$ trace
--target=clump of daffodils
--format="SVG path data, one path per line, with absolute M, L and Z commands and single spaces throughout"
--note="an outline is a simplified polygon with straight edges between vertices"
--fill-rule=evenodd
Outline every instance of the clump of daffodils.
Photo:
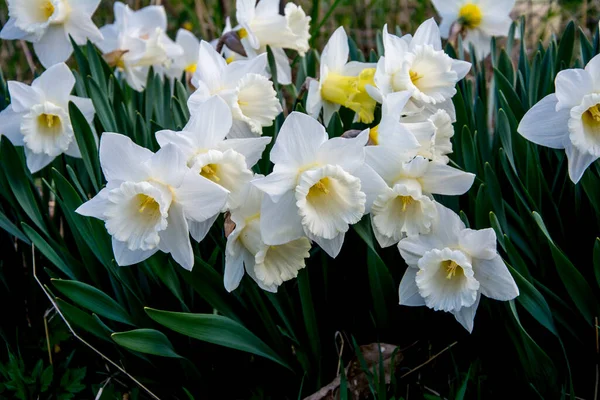
M 151 69 L 169 83 L 182 79 L 189 89 L 189 120 L 176 130 L 162 129 L 152 133 L 160 149 L 155 152 L 140 146 L 122 133 L 103 132 L 96 138 L 105 186 L 76 210 L 79 215 L 101 219 L 111 237 L 115 261 L 122 267 L 142 262 L 158 252 L 168 253 L 179 266 L 191 271 L 195 261 L 191 238 L 200 243 L 218 221 L 224 221 L 226 238 L 224 284 L 227 291 L 235 291 L 246 273 L 263 290 L 274 292 L 306 267 L 313 244 L 333 258 L 338 257 L 351 226 L 368 217 L 379 247 L 397 246 L 408 267 L 400 285 L 399 303 L 449 312 L 470 332 L 481 295 L 502 301 L 516 298 L 519 290 L 497 250 L 494 230 L 468 230 L 455 213 L 437 202 L 437 196 L 459 196 L 470 190 L 476 176 L 451 165 L 455 115 L 453 100 L 457 84 L 469 71 L 472 64 L 451 58 L 441 47 L 452 25 L 459 24 L 470 40 L 483 42 L 487 35 L 498 35 L 508 22 L 503 13 L 506 1 L 493 5 L 484 0 L 434 2 L 443 18 L 441 31 L 433 19 L 425 21 L 413 35 L 395 36 L 383 28 L 384 55 L 375 63 L 349 61 L 348 37 L 342 26 L 334 32 L 321 54 L 319 76 L 306 81 L 306 113 L 287 111 L 271 77 L 276 74 L 279 84 L 290 84 L 293 78 L 287 52 L 293 51 L 302 57 L 309 50 L 310 20 L 301 7 L 289 2 L 280 11 L 279 0 L 237 0 L 237 26 L 228 22 L 223 36 L 213 44 L 199 39 L 191 31 L 179 29 L 174 42 L 167 34 L 167 16 L 163 6 L 149 6 L 136 11 L 120 1 L 114 4 L 114 22 L 97 30 L 90 19 L 99 2 L 64 0 L 9 1 L 10 20 L 1 32 L 2 37 L 31 40 L 42 63 L 49 68 L 29 86 L 18 82 L 8 82 L 12 104 L 0 114 L 0 130 L 15 146 L 23 146 L 30 173 L 36 173 L 62 155 L 82 158 L 69 116 L 69 101 L 76 105 L 93 128 L 95 111 L 90 100 L 71 96 L 76 79 L 64 62 L 72 50 L 66 35 L 72 35 L 76 43 L 94 40 L 118 78 L 136 91 L 143 91 Z M 572 180 L 577 182 L 589 164 L 600 156 L 600 55 L 583 70 L 566 70 L 557 75 L 556 94 L 546 97 L 525 116 L 518 130 L 537 144 L 566 149 Z M 325 127 L 342 107 L 354 113 L 354 121 L 361 129 L 340 137 L 330 137 Z M 262 133 L 276 122 L 284 121 L 274 139 Z M 267 47 L 271 49 L 275 64 L 269 65 Z M 260 162 L 268 148 L 268 162 Z

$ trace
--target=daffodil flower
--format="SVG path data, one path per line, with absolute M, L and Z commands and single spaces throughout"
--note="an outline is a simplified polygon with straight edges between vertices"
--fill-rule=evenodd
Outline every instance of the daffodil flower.
M 319 81 L 314 80 L 310 82 L 307 100 L 307 112 L 316 119 L 323 108 L 323 122 L 327 126 L 333 114 L 343 106 L 351 109 L 356 113 L 355 121 L 369 124 L 373 122 L 376 102 L 367 92 L 367 86 L 374 86 L 375 64 L 348 61 L 349 49 L 347 36 L 343 27 L 339 27 L 330 38 L 321 55 Z
M 584 69 L 570 69 L 559 72 L 555 80 L 556 92 L 545 97 L 527 112 L 521 121 L 517 131 L 528 140 L 539 145 L 557 149 L 564 149 L 568 159 L 568 167 L 569 175 L 573 183 L 578 183 L 587 168 L 600 157 L 600 56 L 595 56 Z
M 410 237 L 401 240 L 397 246 L 408 267 L 401 281 L 399 289 L 400 304 L 408 306 L 426 306 L 437 311 L 444 311 L 452 313 L 460 324 L 472 333 L 475 314 L 482 295 L 496 300 L 507 301 L 516 298 L 519 294 L 519 290 L 513 278 L 496 250 L 496 235 L 493 229 L 473 230 L 467 229 L 456 213 L 436 202 L 437 218 L 429 234 Z
M 246 61 L 235 61 L 229 64 L 209 43 L 202 41 L 200 45 L 200 55 L 197 69 L 191 82 L 197 89 L 189 98 L 188 105 L 192 114 L 207 100 L 214 95 L 221 97 L 228 105 L 233 118 L 233 124 L 229 134 L 229 138 L 257 137 L 261 135 L 263 127 L 272 125 L 275 118 L 282 110 L 279 100 L 266 71 L 267 65 L 267 54 L 262 54 L 253 59 Z
M 311 17 L 307 17 L 302 8 L 292 3 L 287 3 L 284 8 L 284 15 L 280 15 L 279 10 L 280 4 L 279 0 L 237 0 L 236 5 L 236 18 L 241 28 L 239 34 L 242 39 L 247 38 L 252 48 L 257 50 L 269 46 L 273 48 L 290 49 L 298 52 L 302 57 L 309 50 L 310 28 Z
M 387 24 L 383 30 L 383 41 L 385 53 L 378 62 L 374 79 L 375 87 L 371 85 L 367 86 L 369 93 L 379 102 L 383 102 L 384 97 L 393 92 L 406 91 L 411 92 L 411 102 L 409 106 L 414 109 L 425 108 L 434 112 L 438 109 L 445 109 L 454 120 L 455 110 L 451 99 L 456 93 L 456 83 L 465 77 L 472 65 L 468 62 L 452 59 L 442 50 L 440 32 L 438 27 L 433 19 L 429 19 L 419 26 L 414 36 L 406 35 L 401 38 L 387 32 Z
M 198 222 L 190 221 L 190 231 L 193 238 L 198 241 L 202 240 L 220 213 L 240 206 L 242 201 L 241 193 L 253 177 L 251 169 L 260 158 L 267 144 L 271 141 L 271 137 L 231 139 L 225 140 L 225 136 L 229 133 L 232 123 L 231 113 L 227 104 L 219 96 L 213 96 L 198 108 L 188 123 L 181 132 L 165 130 L 156 133 L 157 141 L 161 147 L 173 144 L 183 153 L 187 164 L 194 172 L 219 185 L 229 191 L 228 199 L 224 207 L 204 222 Z
M 179 29 L 177 33 L 175 42 L 182 50 L 181 54 L 178 54 L 171 62 L 171 66 L 167 69 L 166 74 L 172 79 L 180 79 L 184 71 L 189 78 L 196 72 L 199 55 L 200 42 L 196 36 L 191 32 L 185 29 Z
M 69 36 L 70 34 L 78 45 L 84 45 L 88 39 L 93 42 L 101 41 L 103 36 L 93 22 L 91 17 L 95 12 L 101 0 L 7 0 L 9 15 L 9 19 L 0 32 L 0 38 L 6 40 L 25 40 L 33 43 L 35 53 L 42 64 L 46 68 L 67 61 L 70 57 L 73 51 Z
M 55 158 L 63 153 L 72 157 L 81 158 L 81 154 L 75 139 L 68 108 L 68 102 L 73 102 L 78 107 L 85 117 L 88 123 L 92 124 L 95 112 L 91 100 L 69 95 L 75 84 L 75 78 L 66 64 L 62 63 L 49 68 L 29 86 L 12 80 L 7 83 L 12 103 L 0 113 L 0 133 L 4 135 L 16 146 L 24 146 L 27 166 L 32 173 L 39 171 L 52 162 Z
M 388 247 L 398 242 L 402 237 L 428 233 L 436 217 L 436 209 L 432 194 L 451 195 L 462 195 L 472 186 L 475 175 L 458 170 L 442 163 L 432 162 L 421 156 L 409 159 L 411 155 L 397 146 L 369 146 L 365 149 L 366 157 L 366 162 L 381 178 L 385 184 L 373 182 L 379 189 L 371 211 L 371 219 L 376 238 L 382 247 Z
M 516 0 L 431 0 L 441 18 L 440 31 L 443 38 L 449 38 L 453 24 L 459 24 L 461 32 L 465 35 L 463 42 L 465 50 L 469 51 L 469 44 L 473 45 L 477 52 L 477 57 L 482 59 L 489 55 L 491 50 L 491 37 L 496 36 L 506 36 L 512 23 L 510 13 L 514 6 Z
M 173 145 L 167 145 L 155 153 L 134 143 L 126 136 L 114 133 L 103 133 L 100 142 L 100 162 L 107 184 L 96 196 L 78 208 L 77 213 L 103 220 L 108 232 L 112 237 L 112 245 L 117 265 L 124 266 L 134 264 L 147 259 L 159 250 L 171 254 L 176 262 L 187 270 L 191 270 L 194 264 L 193 252 L 189 238 L 188 221 L 202 222 L 210 218 L 221 210 L 227 199 L 227 190 L 196 173 L 187 167 L 184 155 Z
M 114 5 L 114 12 L 115 22 L 100 28 L 105 39 L 97 44 L 100 49 L 120 73 L 124 75 L 128 84 L 135 90 L 142 91 L 145 86 L 150 66 L 160 75 L 164 75 L 171 65 L 171 61 L 183 55 L 183 49 L 166 35 L 167 23 L 166 13 L 163 6 L 148 6 L 136 11 L 131 10 L 128 5 L 117 1 Z
M 244 270 L 263 289 L 270 292 L 276 292 L 279 285 L 296 277 L 300 269 L 305 268 L 305 259 L 309 257 L 309 252 L 311 244 L 307 237 L 302 237 L 276 245 L 268 245 L 264 242 L 261 232 L 261 205 L 264 193 L 251 185 L 247 185 L 244 190 L 243 201 L 240 207 L 231 211 L 230 218 L 235 225 L 234 229 L 227 239 L 224 278 L 224 285 L 227 291 L 231 292 L 237 288 L 244 274 Z
M 368 139 L 368 130 L 353 139 L 339 138 L 329 139 L 324 127 L 314 119 L 304 113 L 292 112 L 282 126 L 271 152 L 271 161 L 275 164 L 273 172 L 266 177 L 254 180 L 253 184 L 266 193 L 261 210 L 261 231 L 264 242 L 270 245 L 283 244 L 305 236 L 316 242 L 332 257 L 336 257 L 342 246 L 345 234 L 351 225 L 359 221 L 365 213 L 369 212 L 373 200 L 372 191 L 377 174 L 364 163 L 364 147 Z

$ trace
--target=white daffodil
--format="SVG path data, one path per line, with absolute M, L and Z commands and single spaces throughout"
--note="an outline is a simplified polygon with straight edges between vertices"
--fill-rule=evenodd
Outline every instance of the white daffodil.
M 66 64 L 62 63 L 51 67 L 43 73 L 28 86 L 22 83 L 13 81 L 8 81 L 8 88 L 12 103 L 0 113 L 0 134 L 4 135 L 16 146 L 24 146 L 27 165 L 30 171 L 34 173 L 40 170 L 52 162 L 55 158 L 63 153 L 76 158 L 81 158 L 81 154 L 75 139 L 68 108 L 68 102 L 73 102 L 80 110 L 90 125 L 93 121 L 95 112 L 91 100 L 69 95 L 75 84 L 75 78 Z
M 469 43 L 473 44 L 477 52 L 477 58 L 484 59 L 491 52 L 491 37 L 496 36 L 506 36 L 512 23 L 510 13 L 514 6 L 516 0 L 431 0 L 441 18 L 440 31 L 443 38 L 449 38 L 453 25 L 457 24 L 464 35 L 463 43 L 465 50 L 469 51 Z
M 221 97 L 229 105 L 233 118 L 233 124 L 229 134 L 229 138 L 237 138 L 261 136 L 263 127 L 272 125 L 275 118 L 283 110 L 272 84 L 266 72 L 267 62 L 267 54 L 262 54 L 249 61 L 237 61 L 227 64 L 226 60 L 207 42 L 202 41 L 200 45 L 200 54 L 198 66 L 191 83 L 198 89 L 189 98 L 188 105 L 192 114 L 204 102 L 214 95 Z
M 280 4 L 279 0 L 237 0 L 236 5 L 236 18 L 240 27 L 239 36 L 243 39 L 247 37 L 252 48 L 258 50 L 267 46 L 275 48 L 296 50 L 302 57 L 309 49 L 310 30 L 310 22 L 311 18 L 306 16 L 303 8 L 292 3 L 287 3 L 284 8 L 284 16 L 279 13 Z
M 439 109 L 433 113 L 429 109 L 411 110 L 408 105 L 411 95 L 409 91 L 389 93 L 384 99 L 382 107 L 382 118 L 380 124 L 371 131 L 371 143 L 386 145 L 391 142 L 399 135 L 403 137 L 407 136 L 406 131 L 412 134 L 418 142 L 419 146 L 415 154 L 437 162 L 441 162 L 445 164 L 449 162 L 448 154 L 452 153 L 452 144 L 451 139 L 455 133 L 450 116 L 444 109 Z
M 67 61 L 71 55 L 73 50 L 69 37 L 70 34 L 78 45 L 84 45 L 88 39 L 93 42 L 101 41 L 103 36 L 93 22 L 91 17 L 95 12 L 101 0 L 89 0 L 85 1 L 77 0 L 7 0 L 9 19 L 0 32 L 0 38 L 6 40 L 25 40 L 33 43 L 35 53 L 44 67 L 48 68 L 53 65 Z
M 166 72 L 167 76 L 172 79 L 180 79 L 184 71 L 189 78 L 196 72 L 199 55 L 200 42 L 196 36 L 191 32 L 185 29 L 179 29 L 177 33 L 175 43 L 182 48 L 182 53 L 171 61 L 171 65 Z
M 213 96 L 198 108 L 188 123 L 181 132 L 165 130 L 156 133 L 157 141 L 161 147 L 173 144 L 183 153 L 187 164 L 194 172 L 230 191 L 225 206 L 204 222 L 198 222 L 190 221 L 190 231 L 193 238 L 198 241 L 202 240 L 220 213 L 240 206 L 242 201 L 241 193 L 253 177 L 251 169 L 260 158 L 267 144 L 271 141 L 271 137 L 231 139 L 225 140 L 225 136 L 229 133 L 232 123 L 231 113 L 227 104 L 219 96 Z
M 314 80 L 310 82 L 307 100 L 307 112 L 316 119 L 323 108 L 323 121 L 326 126 L 330 122 L 331 116 L 343 106 L 351 109 L 356 113 L 355 121 L 369 124 L 373 121 L 376 102 L 367 92 L 367 86 L 374 85 L 375 64 L 348 61 L 349 49 L 347 36 L 343 27 L 339 27 L 330 38 L 322 53 L 320 61 L 320 72 L 319 81 Z
M 240 207 L 231 211 L 230 217 L 236 228 L 227 238 L 224 283 L 226 289 L 230 292 L 237 288 L 244 274 L 244 266 L 247 273 L 262 289 L 272 292 L 276 292 L 279 285 L 296 277 L 299 270 L 305 267 L 305 259 L 309 257 L 309 252 L 311 244 L 307 237 L 302 237 L 276 245 L 267 245 L 261 235 L 261 204 L 263 197 L 263 193 L 251 185 L 247 185 L 244 190 L 242 203 Z
M 162 148 L 156 153 L 135 144 L 126 136 L 114 133 L 103 133 L 100 142 L 100 162 L 107 184 L 96 196 L 78 208 L 77 213 L 103 220 L 108 232 L 112 237 L 112 244 L 116 262 L 121 266 L 131 265 L 147 259 L 159 250 L 171 254 L 176 262 L 186 269 L 191 270 L 194 264 L 193 253 L 189 237 L 188 221 L 203 222 L 220 211 L 227 200 L 227 191 L 196 173 L 187 167 L 184 155 L 173 145 L 168 145 Z
M 405 238 L 398 245 L 401 254 L 408 266 L 399 287 L 400 304 L 410 306 L 426 306 L 435 310 L 440 310 L 452 313 L 465 329 L 472 331 L 474 317 L 482 294 L 489 298 L 504 301 L 511 300 L 519 295 L 518 287 L 503 261 L 496 251 L 496 236 L 493 229 L 473 230 L 467 229 L 457 214 L 436 202 L 438 217 L 429 234 Z
M 371 219 L 375 235 L 381 247 L 388 247 L 398 242 L 402 237 L 429 233 L 436 216 L 436 211 L 432 194 L 449 195 L 462 195 L 472 186 L 475 175 L 461 171 L 441 163 L 432 162 L 420 156 L 407 160 L 407 152 L 396 146 L 379 146 L 369 146 L 365 149 L 366 157 L 366 162 L 384 181 L 385 185 L 377 184 L 379 189 L 371 211 Z
M 571 180 L 575 183 L 579 182 L 588 166 L 600 157 L 600 56 L 595 56 L 584 69 L 570 69 L 559 72 L 555 81 L 556 93 L 547 96 L 530 109 L 522 119 L 518 128 L 518 132 L 527 139 L 536 144 L 556 149 L 565 149 L 568 160 L 568 169 Z
M 329 140 L 324 127 L 314 119 L 304 114 L 292 112 L 283 124 L 271 153 L 271 161 L 275 164 L 273 172 L 265 178 L 254 180 L 253 184 L 268 195 L 263 201 L 261 212 L 261 231 L 265 244 L 274 245 L 286 243 L 305 236 L 315 241 L 332 257 L 336 257 L 342 246 L 345 234 L 351 225 L 359 221 L 371 208 L 373 185 L 378 175 L 364 163 L 364 147 L 368 139 L 368 130 L 353 139 L 335 138 Z
M 446 110 L 454 120 L 455 112 L 451 99 L 456 93 L 455 87 L 457 82 L 464 78 L 470 69 L 471 64 L 467 62 L 450 58 L 442 49 L 439 28 L 433 19 L 428 19 L 418 28 L 414 36 L 407 35 L 400 38 L 387 32 L 387 24 L 383 30 L 383 42 L 386 56 L 380 57 L 374 79 L 376 87 L 366 86 L 369 93 L 379 102 L 383 102 L 383 98 L 390 93 L 402 91 L 411 91 L 411 100 L 409 107 L 415 109 L 426 108 L 434 112 L 441 108 Z
M 100 28 L 105 40 L 98 42 L 98 46 L 110 63 L 115 65 L 118 71 L 124 75 L 128 84 L 135 90 L 141 91 L 145 86 L 149 69 L 151 65 L 162 77 L 171 65 L 171 61 L 183 55 L 183 49 L 166 35 L 167 23 L 166 13 L 163 6 L 148 6 L 136 11 L 131 10 L 128 5 L 117 1 L 114 5 L 115 22 Z

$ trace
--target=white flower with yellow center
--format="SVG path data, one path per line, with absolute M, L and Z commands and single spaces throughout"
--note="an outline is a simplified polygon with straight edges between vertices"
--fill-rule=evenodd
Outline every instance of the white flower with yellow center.
M 559 72 L 555 81 L 556 93 L 547 96 L 530 109 L 523 118 L 518 128 L 518 132 L 527 139 L 536 144 L 556 149 L 565 149 L 568 160 L 568 169 L 571 180 L 575 183 L 579 182 L 588 166 L 600 157 L 600 56 L 595 56 L 584 69 L 570 69 Z
M 364 163 L 364 147 L 368 139 L 368 130 L 353 139 L 337 138 L 329 139 L 323 126 L 314 119 L 304 114 L 293 112 L 284 122 L 271 152 L 271 161 L 275 164 L 273 172 L 265 178 L 254 180 L 253 184 L 266 193 L 261 212 L 261 231 L 265 244 L 276 245 L 286 243 L 305 236 L 315 241 L 332 257 L 336 257 L 342 246 L 345 234 L 351 225 L 359 221 L 365 213 L 369 212 L 373 199 L 371 194 L 377 174 Z
M 163 6 L 148 6 L 136 11 L 131 10 L 128 5 L 117 1 L 114 5 L 114 23 L 102 27 L 101 31 L 105 39 L 97 44 L 99 48 L 110 62 L 116 66 L 118 71 L 124 75 L 128 84 L 137 91 L 142 91 L 146 83 L 149 68 L 153 67 L 158 74 L 164 75 L 171 66 L 172 61 L 183 55 L 183 49 L 166 35 L 167 23 L 167 17 Z
M 196 36 L 191 32 L 185 29 L 179 29 L 177 33 L 175 43 L 182 48 L 182 53 L 178 55 L 172 60 L 171 65 L 166 72 L 167 76 L 173 79 L 180 79 L 185 71 L 185 73 L 189 78 L 196 72 L 199 55 L 200 42 Z
M 227 202 L 221 210 L 204 222 L 198 222 L 190 221 L 190 231 L 193 238 L 198 241 L 202 240 L 220 213 L 240 206 L 242 201 L 241 193 L 253 177 L 251 169 L 260 158 L 267 144 L 271 142 L 271 137 L 231 139 L 224 140 L 230 130 L 232 123 L 231 113 L 226 103 L 219 96 L 213 96 L 198 108 L 188 123 L 181 132 L 165 130 L 156 133 L 157 141 L 161 147 L 173 144 L 183 153 L 187 164 L 194 172 L 219 185 L 229 191 Z
M 356 62 L 348 62 L 349 49 L 347 36 L 343 27 L 339 27 L 330 38 L 321 55 L 320 62 L 320 72 L 319 81 L 311 80 L 307 100 L 307 112 L 316 119 L 323 108 L 323 121 L 326 126 L 330 122 L 331 116 L 343 106 L 349 108 L 355 112 L 355 121 L 369 124 L 373 121 L 376 102 L 367 92 L 367 86 L 374 85 L 375 64 Z
M 233 118 L 233 124 L 229 134 L 230 138 L 256 137 L 261 135 L 263 127 L 272 125 L 275 118 L 282 110 L 280 102 L 266 71 L 267 65 L 267 54 L 262 54 L 253 59 L 246 61 L 235 61 L 228 64 L 224 58 L 207 42 L 202 41 L 200 45 L 200 54 L 198 66 L 191 83 L 198 89 L 189 98 L 188 105 L 192 114 L 207 100 L 214 95 L 221 97 L 228 105 Z
M 63 153 L 72 157 L 81 158 L 81 154 L 75 139 L 68 108 L 69 101 L 75 103 L 90 124 L 93 122 L 95 112 L 91 100 L 69 95 L 75 84 L 75 78 L 65 63 L 60 63 L 48 69 L 29 86 L 15 81 L 8 81 L 8 88 L 12 103 L 0 113 L 0 134 L 4 135 L 16 146 L 24 146 L 27 165 L 30 171 L 34 173 L 40 170 L 52 162 L 55 158 Z
M 473 230 L 467 229 L 456 213 L 436 202 L 438 217 L 429 234 L 405 238 L 398 245 L 401 254 L 408 266 L 400 284 L 399 291 L 400 304 L 408 306 L 426 306 L 437 311 L 451 312 L 462 326 L 472 333 L 474 317 L 482 295 L 496 300 L 507 301 L 516 298 L 519 294 L 519 290 L 513 278 L 496 250 L 496 236 L 493 229 Z
M 252 48 L 257 49 L 269 47 L 295 50 L 302 56 L 309 50 L 310 28 L 310 17 L 307 17 L 302 8 L 292 3 L 287 3 L 284 8 L 284 16 L 279 13 L 280 4 L 279 0 L 237 0 L 236 5 L 236 18 L 240 26 L 239 36 L 243 39 L 247 38 Z
M 53 65 L 67 61 L 71 55 L 73 50 L 69 37 L 70 34 L 78 45 L 84 45 L 88 39 L 93 42 L 98 42 L 103 38 L 101 33 L 92 21 L 92 17 L 101 0 L 7 0 L 9 17 L 0 34 L 0 38 L 6 40 L 25 40 L 33 42 L 34 50 L 42 65 L 47 68 Z
M 365 150 L 367 164 L 373 168 L 386 184 L 379 183 L 379 189 L 371 211 L 371 218 L 376 238 L 382 247 L 388 247 L 398 242 L 402 237 L 429 233 L 436 216 L 436 211 L 432 194 L 449 195 L 460 195 L 465 193 L 472 185 L 475 176 L 451 167 L 444 164 L 430 161 L 420 156 L 407 161 L 407 153 L 396 147 L 390 147 L 389 146 L 368 146 Z
M 250 184 L 244 189 L 242 206 L 231 211 L 230 217 L 236 228 L 227 238 L 224 283 L 226 289 L 230 292 L 237 288 L 244 274 L 244 267 L 249 276 L 263 289 L 272 292 L 276 292 L 278 287 L 284 282 L 296 278 L 299 270 L 305 267 L 305 259 L 309 257 L 310 241 L 305 237 L 301 237 L 294 240 L 276 245 L 265 245 L 261 232 L 261 204 L 264 194 Z
M 454 25 L 457 24 L 464 37 L 463 43 L 465 50 L 469 51 L 469 44 L 473 45 L 477 52 L 477 58 L 484 59 L 491 52 L 491 37 L 496 36 L 506 36 L 512 23 L 510 13 L 515 4 L 515 0 L 431 0 L 441 18 L 440 31 L 443 38 L 448 38 Z
M 457 82 L 464 78 L 470 69 L 471 64 L 467 62 L 450 58 L 442 49 L 439 28 L 433 19 L 429 19 L 418 28 L 413 37 L 407 35 L 401 38 L 387 32 L 387 24 L 383 30 L 383 42 L 386 56 L 380 57 L 374 79 L 376 87 L 368 86 L 366 90 L 379 102 L 383 102 L 384 97 L 393 92 L 406 91 L 411 91 L 411 108 L 419 108 L 426 107 L 437 109 L 446 109 L 453 118 L 454 108 L 451 99 L 456 93 L 455 87 Z
M 188 168 L 183 154 L 173 145 L 168 145 L 162 148 L 156 153 L 135 144 L 126 136 L 114 133 L 103 133 L 100 142 L 100 162 L 107 184 L 95 197 L 78 208 L 76 212 L 82 215 L 98 218 L 104 221 L 108 232 L 112 237 L 112 244 L 116 262 L 121 266 L 134 264 L 145 260 L 159 250 L 171 254 L 176 262 L 187 270 L 191 270 L 194 264 L 194 258 L 189 236 L 188 221 L 202 222 L 210 218 L 221 210 L 227 199 L 227 191 Z
M 450 115 L 443 108 L 433 112 L 429 109 L 411 110 L 409 106 L 410 92 L 406 91 L 388 94 L 384 99 L 382 107 L 382 118 L 380 123 L 376 128 L 371 130 L 372 143 L 386 145 L 399 136 L 406 137 L 406 131 L 413 135 L 418 142 L 418 148 L 415 153 L 428 159 L 446 164 L 449 162 L 448 154 L 452 153 L 452 144 L 451 139 L 454 134 L 454 129 Z

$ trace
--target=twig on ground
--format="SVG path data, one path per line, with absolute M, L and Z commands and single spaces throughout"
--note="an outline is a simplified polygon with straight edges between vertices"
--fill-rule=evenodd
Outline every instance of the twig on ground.
M 429 363 L 440 355 L 448 350 L 458 343 L 456 340 L 455 342 L 451 344 L 445 348 L 441 351 L 429 358 L 428 360 L 416 367 L 402 375 L 400 378 L 403 378 L 412 373 L 418 370 Z

